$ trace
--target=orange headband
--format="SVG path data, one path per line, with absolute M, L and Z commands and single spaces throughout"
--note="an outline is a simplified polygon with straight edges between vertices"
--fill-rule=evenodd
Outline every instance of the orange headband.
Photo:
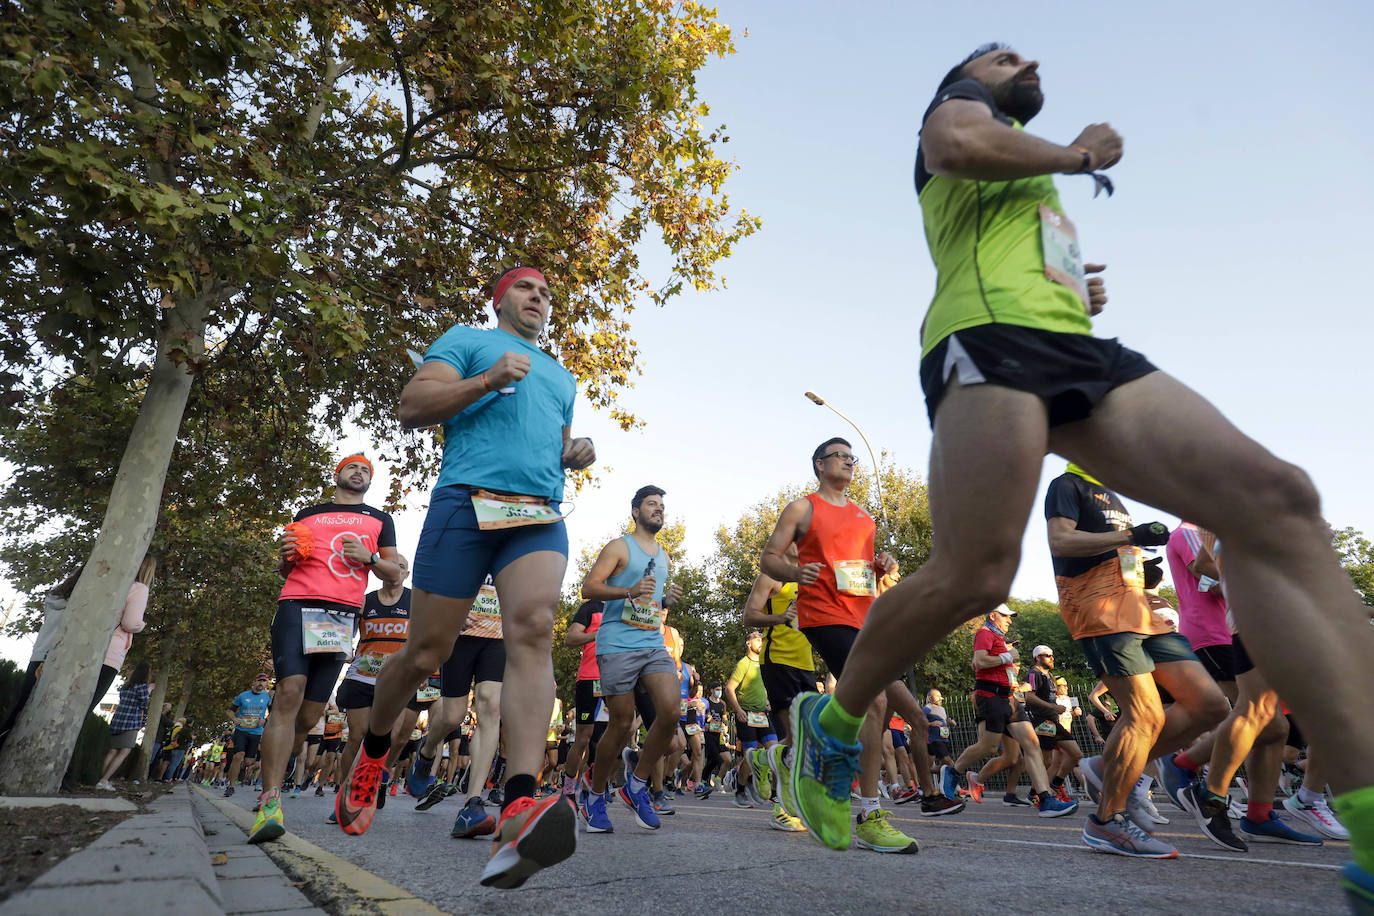
M 512 284 L 521 279 L 527 277 L 536 278 L 547 286 L 547 281 L 541 272 L 536 269 L 528 267 L 520 267 L 510 271 L 501 277 L 494 290 L 492 305 L 495 310 L 499 312 L 500 303 Z
M 347 464 L 357 461 L 366 465 L 370 476 L 375 476 L 373 466 L 369 459 L 361 453 L 357 453 L 344 457 L 336 467 L 335 472 L 336 478 Z

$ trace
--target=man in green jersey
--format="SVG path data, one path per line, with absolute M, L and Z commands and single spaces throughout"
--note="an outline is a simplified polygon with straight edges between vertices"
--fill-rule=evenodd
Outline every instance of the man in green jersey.
M 1064 214 L 1051 176 L 1109 169 L 1122 157 L 1122 138 L 1107 124 L 1092 124 L 1066 145 L 1035 137 L 1022 129 L 1043 105 L 1037 62 L 997 44 L 981 47 L 949 72 L 926 113 L 915 172 L 927 239 L 939 276 L 923 329 L 921 375 L 934 432 L 929 483 L 934 540 L 930 561 L 874 602 L 831 698 L 803 695 L 793 706 L 796 765 L 791 773 L 800 813 L 807 826 L 837 824 L 849 813 L 848 785 L 858 761 L 857 737 L 863 713 L 887 684 L 958 624 L 985 613 L 1008 597 L 1046 451 L 1066 457 L 1117 492 L 1214 530 L 1226 545 L 1229 599 L 1243 630 L 1258 637 L 1248 649 L 1317 742 L 1342 748 L 1340 771 L 1328 773 L 1343 822 L 1350 824 L 1355 863 L 1347 869 L 1347 888 L 1374 903 L 1374 731 L 1345 729 L 1340 716 L 1374 692 L 1374 633 L 1336 558 L 1313 485 L 1301 470 L 1275 457 L 1242 433 L 1200 396 L 1115 341 L 1092 337 L 1091 317 L 1107 302 L 1100 283 L 1087 280 L 1073 226 Z M 1146 836 L 1123 818 L 1084 829 L 1131 856 Z

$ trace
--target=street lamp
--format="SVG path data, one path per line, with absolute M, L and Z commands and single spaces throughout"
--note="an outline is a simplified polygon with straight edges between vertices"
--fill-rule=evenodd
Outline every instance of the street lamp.
M 889 531 L 889 538 L 895 535 L 887 515 L 882 490 L 880 475 L 880 469 L 874 451 L 860 427 L 851 419 L 839 411 L 814 392 L 806 391 L 804 396 L 817 405 L 825 407 L 847 422 L 858 434 L 869 451 L 873 464 L 873 478 L 878 494 L 878 506 L 885 525 Z

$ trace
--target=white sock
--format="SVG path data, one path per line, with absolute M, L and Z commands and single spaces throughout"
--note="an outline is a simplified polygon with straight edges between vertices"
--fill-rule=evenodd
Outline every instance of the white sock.
M 860 817 L 865 817 L 872 811 L 880 809 L 880 799 L 876 797 L 860 797 Z
M 1297 795 L 1300 802 L 1306 805 L 1314 805 L 1324 800 L 1324 793 L 1313 791 L 1308 789 L 1304 786 L 1299 788 Z

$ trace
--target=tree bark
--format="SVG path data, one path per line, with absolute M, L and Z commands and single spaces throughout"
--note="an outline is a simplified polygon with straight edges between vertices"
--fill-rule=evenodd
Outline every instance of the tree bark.
M 191 694 L 192 687 L 195 680 L 195 674 L 193 670 L 189 670 L 185 672 L 179 697 L 177 704 L 173 712 L 172 717 L 174 722 L 183 716 L 188 705 Z
M 167 310 L 158 346 L 158 356 L 117 473 L 99 535 L 61 621 L 57 637 L 36 686 L 0 756 L 0 792 L 8 794 L 55 794 L 69 763 L 106 650 L 129 589 L 155 529 L 165 477 L 194 377 L 186 359 L 202 355 L 210 295 L 204 290 Z
M 132 774 L 135 780 L 146 781 L 158 732 L 161 724 L 161 707 L 167 695 L 169 675 L 167 665 L 163 664 L 159 668 L 149 700 L 147 723 L 144 733 L 144 737 Z

